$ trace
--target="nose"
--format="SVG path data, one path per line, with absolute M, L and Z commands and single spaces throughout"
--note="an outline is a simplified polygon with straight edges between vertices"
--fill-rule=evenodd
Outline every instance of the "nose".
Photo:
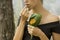
M 24 0 L 24 3 L 28 3 L 28 0 Z

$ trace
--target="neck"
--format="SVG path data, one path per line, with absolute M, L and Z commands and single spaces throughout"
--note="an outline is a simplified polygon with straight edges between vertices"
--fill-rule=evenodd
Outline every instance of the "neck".
M 40 5 L 38 5 L 34 8 L 32 10 L 33 13 L 38 13 L 42 15 L 46 15 L 48 11 L 44 9 L 42 4 Z

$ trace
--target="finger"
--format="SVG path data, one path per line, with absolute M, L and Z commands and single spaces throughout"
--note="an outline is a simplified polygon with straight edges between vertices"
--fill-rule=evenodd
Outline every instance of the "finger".
M 30 28 L 34 29 L 34 26 L 28 25 L 29 28 L 30 26 Z
M 24 15 L 26 15 L 24 16 L 28 18 L 29 17 L 29 13 L 27 11 Z
M 33 33 L 33 29 L 28 29 L 29 34 L 32 34 Z
M 33 31 L 34 27 L 35 26 L 27 25 L 29 27 L 27 28 Z
M 31 34 L 33 33 L 33 29 L 30 27 L 28 27 L 28 31 L 30 35 Z
M 20 13 L 22 13 L 26 7 L 24 7 Z
M 29 16 L 29 12 L 28 12 L 27 8 L 26 8 L 21 15 L 27 17 Z
M 28 8 L 26 8 L 25 11 L 26 14 L 29 14 Z
M 24 15 L 26 12 L 26 7 L 21 13 L 21 15 Z
M 25 6 L 20 13 L 21 13 L 22 16 L 22 13 L 26 10 L 26 6 Z
M 33 31 L 33 29 L 29 27 L 28 28 L 29 31 Z

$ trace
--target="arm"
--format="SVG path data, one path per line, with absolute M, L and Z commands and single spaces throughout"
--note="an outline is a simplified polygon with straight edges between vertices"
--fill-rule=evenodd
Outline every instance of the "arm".
M 53 40 L 60 40 L 60 34 L 58 33 L 53 32 L 52 35 L 53 33 Z
M 52 32 L 53 40 L 60 40 L 60 23 L 57 25 L 59 26 L 53 29 L 54 32 Z M 59 15 L 58 20 L 60 20 L 60 16 Z
M 45 34 L 40 30 L 39 29 L 40 35 L 39 33 L 39 38 L 42 40 L 49 40 Z
M 27 11 L 27 10 L 24 6 L 24 8 L 21 12 L 21 18 L 20 23 L 17 29 L 16 30 L 15 35 L 13 39 L 14 40 L 22 40 L 23 36 L 25 23 L 28 18 L 29 14 Z M 28 16 L 27 17 L 27 15 L 28 15 Z
M 35 36 L 37 36 L 42 40 L 49 40 L 45 34 L 44 34 L 42 30 L 36 27 L 28 26 L 28 30 L 29 34 L 31 34 Z
M 16 30 L 15 35 L 13 39 L 14 40 L 22 40 L 24 29 L 25 21 L 21 20 L 19 25 Z
M 52 32 L 53 40 L 60 40 L 60 23 L 57 25 L 59 26 L 53 29 L 54 32 Z M 60 20 L 60 16 L 59 15 L 58 20 Z

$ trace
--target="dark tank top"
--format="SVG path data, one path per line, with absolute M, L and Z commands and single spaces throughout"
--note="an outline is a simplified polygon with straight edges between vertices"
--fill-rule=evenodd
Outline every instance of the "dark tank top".
M 37 25 L 37 27 L 41 29 L 49 39 L 50 40 L 52 33 L 52 32 L 59 33 L 60 33 L 60 26 L 59 21 L 55 21 L 57 22 L 53 22 L 45 24 Z M 31 35 L 29 34 L 27 29 L 28 25 L 27 27 L 28 23 L 28 21 L 26 21 L 24 30 L 23 39 L 24 40 L 30 40 Z M 40 40 L 40 38 L 36 36 L 33 36 L 32 40 Z M 20 19 L 19 17 L 18 26 L 19 24 Z

